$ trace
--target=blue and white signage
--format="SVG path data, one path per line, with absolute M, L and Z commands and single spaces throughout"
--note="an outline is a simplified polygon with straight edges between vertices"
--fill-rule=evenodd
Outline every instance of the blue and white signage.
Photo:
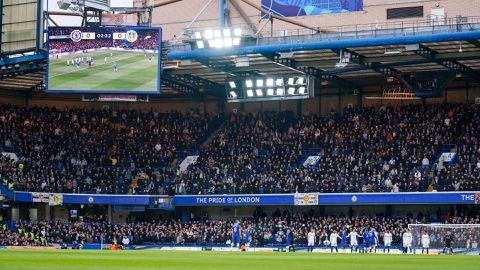
M 256 205 L 296 205 L 300 206 L 313 205 L 363 205 L 386 204 L 480 204 L 480 192 L 406 192 L 404 193 L 346 193 L 324 194 L 313 193 L 291 194 L 276 194 L 210 195 L 182 195 L 173 197 L 173 205 L 176 206 L 215 206 Z M 90 204 L 113 205 L 151 205 L 155 198 L 171 199 L 172 197 L 164 196 L 136 195 L 117 195 L 95 194 L 56 194 L 63 197 L 63 204 Z M 55 194 L 43 194 L 27 192 L 15 192 L 15 196 L 14 200 L 20 202 L 32 202 L 49 203 L 44 197 L 48 198 Z
M 256 194 L 254 195 L 214 195 L 192 196 L 187 195 L 185 196 L 175 196 L 174 201 L 175 206 L 200 206 L 205 205 L 205 206 L 228 205 L 294 205 L 294 194 L 286 194 L 264 195 L 260 195 Z

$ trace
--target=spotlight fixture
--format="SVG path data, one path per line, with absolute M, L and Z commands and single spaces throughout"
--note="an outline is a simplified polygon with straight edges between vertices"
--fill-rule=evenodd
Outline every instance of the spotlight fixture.
M 346 67 L 349 63 L 350 61 L 351 53 L 348 51 L 341 50 L 340 53 L 339 58 L 339 62 L 335 64 L 335 67 L 338 68 L 342 68 Z
M 284 95 L 284 88 L 277 88 L 276 90 L 276 94 L 277 96 L 281 96 Z
M 235 46 L 239 46 L 241 42 L 242 32 L 242 28 L 219 28 L 217 29 L 207 29 L 202 32 L 198 31 L 194 32 L 194 38 L 198 49 L 203 49 L 207 43 L 209 48 L 219 48 L 217 49 L 225 48 L 229 48 Z
M 274 82 L 273 78 L 269 78 L 266 80 L 266 84 L 269 88 L 270 87 L 274 86 Z
M 306 99 L 312 97 L 313 91 L 310 89 L 314 89 L 309 76 L 302 75 L 284 76 L 272 76 L 266 77 L 257 75 L 257 76 L 244 77 L 240 82 L 238 77 L 227 79 L 225 83 L 227 98 L 227 102 L 267 101 L 275 100 Z

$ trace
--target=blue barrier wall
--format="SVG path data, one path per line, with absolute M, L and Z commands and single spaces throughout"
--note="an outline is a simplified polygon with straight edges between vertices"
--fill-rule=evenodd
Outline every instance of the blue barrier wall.
M 408 192 L 406 193 L 350 193 L 318 194 L 318 205 L 362 205 L 387 204 L 480 204 L 480 192 Z M 295 205 L 295 194 L 256 194 L 248 195 L 245 194 L 241 195 L 184 195 L 172 197 L 174 206 L 215 206 L 256 205 Z M 133 205 L 150 206 L 152 198 L 157 199 L 162 196 L 136 195 L 116 195 L 94 194 L 63 194 L 63 204 L 91 204 L 114 205 Z M 15 201 L 22 202 L 33 202 L 32 193 L 26 192 L 15 192 Z M 163 196 L 163 198 L 172 198 L 167 196 Z

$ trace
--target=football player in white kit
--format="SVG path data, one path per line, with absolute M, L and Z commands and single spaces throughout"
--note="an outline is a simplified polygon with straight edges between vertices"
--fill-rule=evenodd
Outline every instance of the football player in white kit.
M 352 254 L 355 248 L 355 252 L 356 252 L 359 250 L 357 249 L 358 245 L 358 238 L 360 238 L 360 235 L 357 233 L 355 227 L 347 236 L 347 238 L 350 238 L 350 242 L 351 252 Z
M 390 231 L 388 230 L 387 229 L 384 235 L 383 234 L 384 250 L 384 254 L 387 249 L 389 254 L 390 252 L 390 248 L 392 241 L 392 235 Z
M 315 231 L 312 229 L 307 235 L 307 239 L 308 243 L 307 248 L 307 252 L 313 252 L 313 248 L 315 244 L 316 234 L 315 236 Z
M 408 253 L 408 251 L 412 252 L 412 239 L 413 241 L 412 233 L 407 229 L 404 233 L 402 237 L 403 246 L 404 252 L 402 253 Z
M 338 239 L 342 240 L 341 239 L 341 238 L 337 232 L 335 231 L 337 230 L 333 230 L 331 234 L 330 233 L 329 242 L 330 240 L 331 253 L 333 253 L 333 249 L 335 249 L 338 254 Z
M 429 251 L 430 237 L 427 232 L 428 231 L 424 231 L 424 232 L 421 237 L 422 250 L 422 254 L 423 254 L 425 249 L 426 249 L 426 254 L 429 254 Z

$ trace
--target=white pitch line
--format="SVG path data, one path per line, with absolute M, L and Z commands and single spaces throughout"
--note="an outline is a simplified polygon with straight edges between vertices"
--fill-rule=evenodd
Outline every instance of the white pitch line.
M 128 59 L 134 57 L 138 56 L 139 55 L 134 55 L 124 58 L 120 58 L 114 61 L 107 61 L 106 63 L 104 62 L 101 64 L 90 67 L 82 68 L 76 68 L 70 71 L 58 74 L 51 76 L 49 76 L 49 78 L 53 78 L 55 77 L 64 75 L 76 72 L 76 71 L 80 71 L 90 69 L 94 69 L 92 68 L 98 67 L 112 63 L 119 61 Z M 70 67 L 69 65 L 68 67 Z

